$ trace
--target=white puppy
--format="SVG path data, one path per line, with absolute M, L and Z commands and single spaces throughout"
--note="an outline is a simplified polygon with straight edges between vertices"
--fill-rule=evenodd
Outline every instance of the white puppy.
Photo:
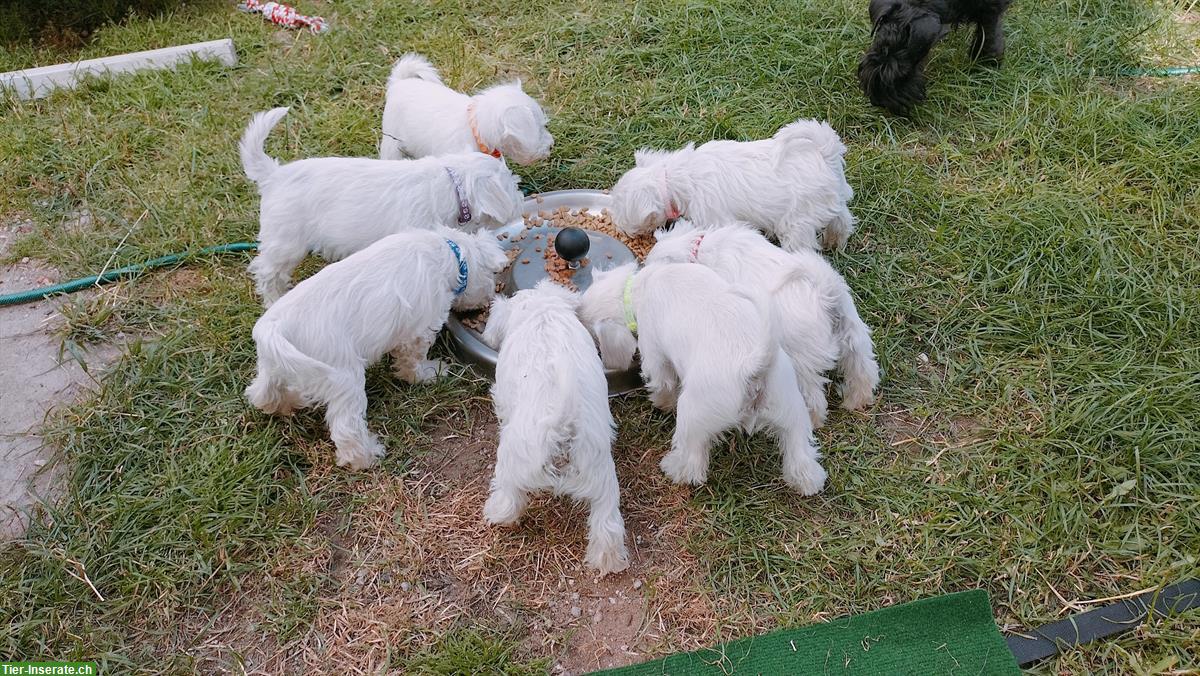
M 547 279 L 533 289 L 518 291 L 510 300 L 499 296 L 493 302 L 483 339 L 499 351 L 492 395 L 501 430 L 490 496 L 484 507 L 484 517 L 491 524 L 514 524 L 525 510 L 531 492 L 547 489 L 590 503 L 589 534 L 586 562 L 602 574 L 624 570 L 628 565 L 623 518 L 619 509 L 619 490 L 611 449 L 615 427 L 607 402 L 607 383 L 593 340 L 575 315 L 579 296 Z
M 823 233 L 824 246 L 842 248 L 853 229 L 854 219 L 847 206 L 854 193 L 844 177 L 844 145 L 829 124 L 812 120 L 799 120 L 780 129 L 772 139 L 749 142 L 712 141 L 695 148 L 693 143 L 678 151 L 636 151 L 634 168 L 625 173 L 611 190 L 613 225 L 629 234 L 647 233 L 664 225 L 665 221 L 684 216 L 702 228 L 742 220 L 776 238 L 782 247 L 790 251 L 818 248 L 818 233 Z
M 505 156 L 523 166 L 548 157 L 554 138 L 546 129 L 547 117 L 538 103 L 523 91 L 520 80 L 493 86 L 473 96 L 462 94 L 445 86 L 435 68 L 422 55 L 409 53 L 396 62 L 389 78 L 383 118 L 380 158 L 387 160 L 451 153 L 480 152 L 498 157 Z
M 656 230 L 656 243 L 645 262 L 699 263 L 712 269 L 728 282 L 748 287 L 768 295 L 776 313 L 781 345 L 791 360 L 814 425 L 823 425 L 827 411 L 824 373 L 839 365 L 843 378 L 841 386 L 842 406 L 848 409 L 859 409 L 871 404 L 879 376 L 869 329 L 860 317 L 845 280 L 820 254 L 807 249 L 788 253 L 771 244 L 761 234 L 742 224 L 699 230 L 687 221 L 679 220 L 670 231 Z
M 727 283 L 707 267 L 690 264 L 655 264 L 636 272 L 632 263 L 605 272 L 593 272 L 593 283 L 582 295 L 579 315 L 598 342 L 604 364 L 611 368 L 629 368 L 636 350 L 640 351 L 642 374 L 652 402 L 662 409 L 676 408 L 677 418 L 671 451 L 661 459 L 660 467 L 676 483 L 699 484 L 706 481 L 710 446 L 717 434 L 737 426 L 751 433 L 764 424 L 776 434 L 782 448 L 784 481 L 805 496 L 820 492 L 826 478 L 812 436 L 812 427 L 796 378 L 774 332 L 770 309 L 764 298 Z
M 427 360 L 427 350 L 452 309 L 472 309 L 486 305 L 494 293 L 494 275 L 509 262 L 496 238 L 486 230 L 471 235 L 441 227 L 389 236 L 302 281 L 264 313 L 252 330 L 258 357 L 257 376 L 244 393 L 251 404 L 267 413 L 289 415 L 297 407 L 326 405 L 326 421 L 336 448 L 337 465 L 361 469 L 371 466 L 386 450 L 366 426 L 365 368 L 390 352 L 396 376 L 410 383 L 434 379 L 442 370 L 440 362 Z
M 359 158 L 311 158 L 282 165 L 264 153 L 263 144 L 269 131 L 289 109 L 280 107 L 253 117 L 239 146 L 246 175 L 258 184 L 261 199 L 259 253 L 249 267 L 265 305 L 269 306 L 288 289 L 293 271 L 311 251 L 329 260 L 338 260 L 386 236 L 409 229 L 426 229 L 436 226 L 456 226 L 466 230 L 502 225 L 520 217 L 523 197 L 517 187 L 518 180 L 502 161 L 476 152 L 401 162 Z

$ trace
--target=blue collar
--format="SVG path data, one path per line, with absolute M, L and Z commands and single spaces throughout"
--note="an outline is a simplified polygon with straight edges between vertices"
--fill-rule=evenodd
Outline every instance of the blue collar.
M 448 166 L 444 168 L 451 179 L 455 193 L 458 205 L 458 214 L 457 221 L 460 225 L 472 221 L 472 213 L 467 199 L 465 193 L 461 179 L 457 172 L 452 168 Z
M 446 242 L 454 255 L 457 263 L 458 273 L 456 281 L 457 285 L 453 292 L 455 296 L 461 295 L 467 287 L 469 270 L 466 262 L 462 257 L 461 250 L 457 243 L 447 238 Z

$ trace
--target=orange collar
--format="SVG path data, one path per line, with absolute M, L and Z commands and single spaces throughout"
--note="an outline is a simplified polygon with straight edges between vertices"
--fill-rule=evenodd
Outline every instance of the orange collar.
M 479 151 L 499 159 L 503 154 L 497 149 L 491 149 L 482 139 L 479 133 L 478 128 L 475 110 L 475 104 L 472 100 L 468 105 L 467 110 L 467 117 L 469 126 L 475 142 Z

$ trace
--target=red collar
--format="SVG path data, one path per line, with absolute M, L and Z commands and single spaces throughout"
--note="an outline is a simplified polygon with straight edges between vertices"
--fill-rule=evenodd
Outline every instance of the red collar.
M 690 261 L 694 263 L 698 261 L 698 257 L 700 246 L 706 234 L 702 233 L 696 237 L 691 246 Z
M 491 149 L 482 139 L 479 133 L 478 128 L 474 100 L 468 104 L 467 111 L 467 117 L 469 126 L 475 142 L 479 151 L 499 159 L 503 154 L 497 149 Z

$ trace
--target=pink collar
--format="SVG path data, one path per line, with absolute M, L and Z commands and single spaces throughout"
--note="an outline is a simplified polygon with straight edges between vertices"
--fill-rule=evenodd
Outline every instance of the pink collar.
M 661 199 L 666 206 L 665 216 L 666 220 L 673 220 L 679 218 L 681 214 L 677 206 L 674 201 L 670 196 L 667 185 L 667 177 L 665 163 L 659 175 L 659 190 Z
M 698 261 L 698 256 L 700 247 L 706 234 L 702 233 L 696 237 L 691 246 L 690 261 L 694 263 Z

